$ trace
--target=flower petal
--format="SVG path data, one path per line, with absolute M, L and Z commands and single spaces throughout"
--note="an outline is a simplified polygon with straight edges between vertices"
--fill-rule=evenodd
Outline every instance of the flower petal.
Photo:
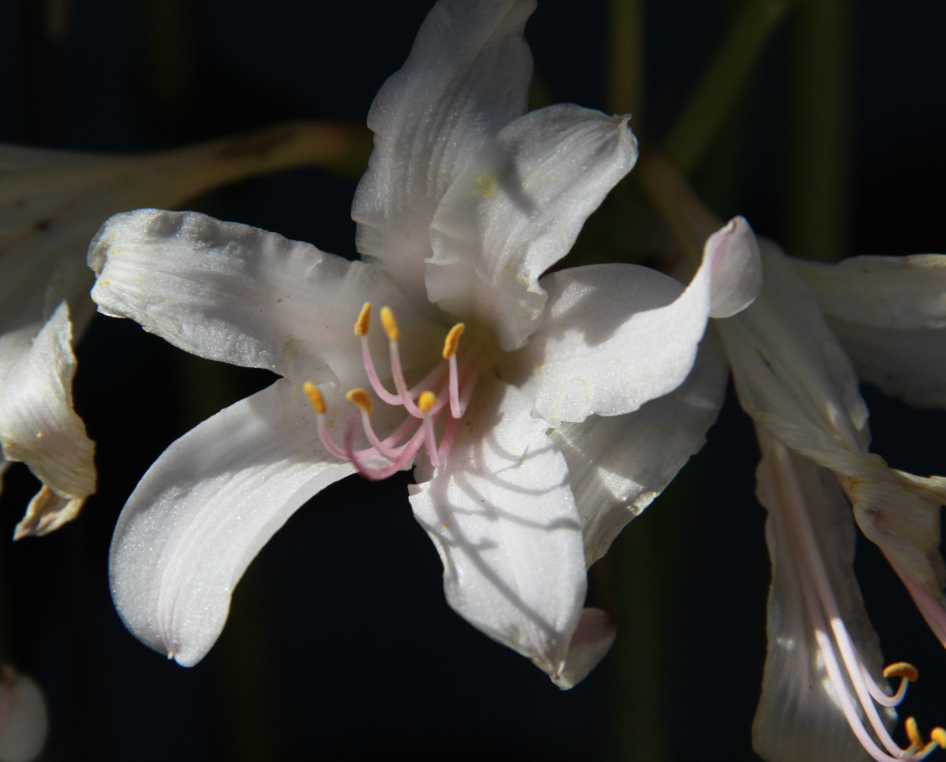
M 602 558 L 624 526 L 643 511 L 663 490 L 692 455 L 704 445 L 706 431 L 715 421 L 724 399 L 729 368 L 710 334 L 701 345 L 699 355 L 687 380 L 673 392 L 649 402 L 633 413 L 610 417 L 593 416 L 580 423 L 565 423 L 548 434 L 565 456 L 569 469 L 570 481 L 581 518 L 587 566 Z
M 434 542 L 444 566 L 444 587 L 448 603 L 463 617 L 491 637 L 526 656 L 553 678 L 563 673 L 571 638 L 579 620 L 587 587 L 579 519 L 569 485 L 567 463 L 546 434 L 546 424 L 531 416 L 531 401 L 513 387 L 498 381 L 478 390 L 446 464 L 428 480 L 409 489 L 415 516 Z
M 569 251 L 587 217 L 598 207 L 608 193 L 632 168 L 638 156 L 636 140 L 628 127 L 628 117 L 612 117 L 572 105 L 559 105 L 532 112 L 511 123 L 467 165 L 442 199 L 430 228 L 434 254 L 427 267 L 426 280 L 430 300 L 449 312 L 463 317 L 474 315 L 494 329 L 504 350 L 520 347 L 536 327 L 547 295 L 537 282 L 542 273 Z
M 594 608 L 584 608 L 579 624 L 572 636 L 564 670 L 551 678 L 562 689 L 570 689 L 583 680 L 606 655 L 617 635 L 617 627 L 605 611 Z
M 26 516 L 16 530 L 15 538 L 50 532 L 75 517 L 86 497 L 95 491 L 94 445 L 87 436 L 83 422 L 73 410 L 71 386 L 77 364 L 72 349 L 72 332 L 67 304 L 63 301 L 44 325 L 38 323 L 0 335 L 0 437 L 4 460 L 25 462 L 44 486 L 29 506 Z
M 324 450 L 316 432 L 316 418 L 300 388 L 284 380 L 216 414 L 170 446 L 149 470 L 127 502 L 117 524 L 111 547 L 110 572 L 113 601 L 127 627 L 147 645 L 189 667 L 198 662 L 212 646 L 224 626 L 233 590 L 252 559 L 286 520 L 314 494 L 356 470 L 348 462 L 340 462 Z M 330 412 L 339 408 L 340 396 L 325 390 Z
M 360 343 L 352 328 L 365 301 L 392 308 L 408 341 L 402 342 L 405 369 L 427 364 L 438 355 L 443 336 L 434 326 L 418 316 L 392 281 L 379 268 L 321 252 L 310 244 L 289 241 L 281 236 L 242 224 L 221 222 L 201 214 L 142 209 L 112 217 L 102 228 L 90 248 L 89 261 L 99 275 L 92 296 L 104 314 L 130 318 L 184 350 L 205 357 L 245 366 L 267 368 L 288 376 L 317 383 L 342 381 L 345 386 L 365 385 Z M 381 331 L 373 331 L 370 339 L 383 376 L 389 344 Z
M 768 608 L 768 650 L 761 698 L 753 726 L 753 749 L 768 762 L 860 762 L 867 759 L 866 752 L 854 735 L 838 703 L 806 609 L 801 579 L 808 572 L 799 568 L 797 552 L 787 526 L 784 482 L 791 479 L 803 496 L 814 533 L 843 621 L 862 660 L 879 686 L 885 686 L 878 639 L 869 622 L 853 570 L 855 535 L 851 514 L 843 493 L 831 472 L 806 459 L 782 450 L 791 464 L 790 471 L 773 450 L 772 439 L 760 431 L 763 459 L 757 472 L 759 500 L 769 512 L 766 532 L 773 572 Z
M 566 270 L 549 275 L 540 282 L 549 294 L 549 302 L 539 327 L 516 358 L 523 390 L 535 399 L 536 413 L 554 425 L 561 421 L 581 422 L 590 414 L 613 416 L 632 412 L 651 399 L 665 395 L 681 384 L 690 372 L 715 299 L 725 311 L 742 305 L 759 278 L 756 273 L 758 262 L 753 235 L 747 223 L 738 218 L 706 241 L 703 264 L 685 291 L 677 282 L 651 269 L 627 265 L 597 265 Z
M 425 261 L 431 254 L 428 227 L 442 195 L 475 152 L 505 125 L 525 112 L 532 67 L 532 57 L 523 37 L 523 27 L 536 6 L 534 0 L 498 0 L 486 3 L 475 0 L 440 0 L 427 15 L 404 67 L 389 78 L 375 98 L 368 116 L 368 126 L 375 134 L 375 148 L 355 196 L 351 216 L 358 224 L 356 247 L 366 259 L 380 264 L 414 301 L 426 303 L 427 295 L 424 283 Z
M 48 734 L 48 717 L 46 705 L 41 689 L 33 679 L 18 672 L 8 665 L 3 665 L 0 683 L 0 761 L 5 762 L 30 762 L 40 755 Z

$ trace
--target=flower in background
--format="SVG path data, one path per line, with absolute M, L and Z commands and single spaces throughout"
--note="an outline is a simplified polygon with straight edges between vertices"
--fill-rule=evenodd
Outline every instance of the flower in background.
M 38 684 L 31 678 L 18 672 L 10 665 L 3 665 L 0 669 L 0 762 L 29 762 L 39 756 L 44 746 L 48 732 L 48 718 L 45 700 Z
M 637 146 L 626 119 L 563 104 L 525 114 L 532 58 L 522 35 L 533 1 L 441 0 L 427 16 L 406 64 L 379 91 L 368 118 L 376 146 L 353 203 L 361 261 L 351 262 L 263 231 L 198 215 L 145 210 L 118 215 L 104 225 L 89 252 L 98 277 L 93 296 L 103 313 L 134 319 L 179 347 L 203 357 L 275 370 L 283 379 L 214 416 L 173 444 L 146 474 L 124 508 L 113 538 L 110 567 L 113 598 L 126 625 L 140 640 L 189 667 L 206 655 L 224 626 L 232 592 L 252 558 L 294 511 L 326 486 L 355 472 L 377 480 L 416 465 L 410 505 L 442 556 L 446 599 L 457 612 L 485 633 L 529 658 L 564 688 L 582 679 L 608 649 L 615 633 L 606 613 L 584 606 L 587 567 L 700 445 L 722 399 L 725 371 L 711 349 L 696 357 L 709 315 L 733 315 L 752 301 L 759 286 L 759 261 L 753 233 L 737 218 L 708 240 L 701 267 L 687 288 L 654 270 L 616 263 L 542 274 L 567 253 L 585 220 L 637 160 Z M 371 327 L 372 305 L 379 305 L 383 332 Z
M 0 473 L 14 461 L 24 461 L 43 484 L 16 530 L 15 538 L 50 532 L 76 516 L 86 498 L 95 491 L 94 447 L 72 406 L 71 387 L 77 364 L 73 349 L 94 311 L 88 295 L 94 277 L 85 262 L 88 243 L 102 222 L 116 212 L 146 205 L 176 206 L 191 197 L 222 184 L 263 172 L 303 163 L 344 164 L 358 138 L 351 128 L 298 123 L 179 150 L 140 157 L 118 157 L 0 145 L 0 442 L 3 452 Z

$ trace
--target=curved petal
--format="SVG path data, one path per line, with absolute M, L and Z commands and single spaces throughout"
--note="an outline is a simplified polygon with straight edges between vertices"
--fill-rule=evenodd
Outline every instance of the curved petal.
M 571 639 L 565 666 L 561 673 L 552 677 L 554 683 L 564 690 L 570 689 L 583 680 L 606 655 L 617 635 L 617 627 L 605 611 L 594 608 L 584 608 L 580 621 Z
M 715 421 L 724 399 L 728 373 L 726 362 L 708 336 L 701 345 L 699 355 L 687 380 L 673 392 L 649 402 L 633 413 L 610 417 L 593 416 L 580 423 L 566 423 L 548 433 L 568 462 L 570 481 L 581 519 L 587 566 L 602 558 L 624 526 L 643 511 L 666 487 L 691 456 L 702 448 L 707 430 Z
M 280 374 L 317 383 L 342 381 L 346 386 L 364 385 L 360 343 L 352 328 L 365 301 L 393 308 L 405 337 L 402 358 L 406 368 L 429 364 L 438 356 L 443 334 L 416 313 L 394 283 L 378 268 L 321 252 L 310 244 L 289 241 L 282 236 L 245 225 L 217 221 L 202 214 L 143 209 L 114 216 L 104 225 L 90 247 L 89 262 L 99 275 L 92 296 L 104 314 L 130 318 L 184 350 L 211 359 L 274 370 Z M 383 375 L 389 344 L 381 331 L 374 331 L 370 338 Z
M 549 302 L 539 327 L 516 359 L 523 390 L 535 399 L 536 413 L 555 425 L 561 421 L 581 422 L 590 414 L 609 416 L 626 414 L 680 386 L 691 370 L 714 300 L 728 310 L 744 304 L 747 297 L 751 301 L 759 281 L 757 274 L 758 258 L 753 235 L 747 223 L 738 218 L 707 240 L 702 265 L 685 292 L 677 282 L 650 269 L 627 265 L 597 265 L 566 270 L 549 275 L 540 282 L 549 291 Z
M 766 534 L 772 565 L 772 579 L 768 607 L 768 650 L 762 694 L 753 725 L 753 748 L 766 762 L 860 762 L 869 758 L 852 731 L 838 703 L 835 686 L 829 678 L 806 606 L 801 579 L 807 572 L 799 566 L 799 555 L 788 527 L 785 481 L 791 480 L 804 499 L 809 518 L 842 619 L 862 661 L 878 684 L 886 688 L 878 639 L 870 624 L 853 571 L 855 536 L 850 510 L 833 474 L 806 459 L 786 453 L 792 464 L 788 471 L 773 453 L 771 442 L 764 434 L 760 436 L 764 456 L 757 473 L 759 499 L 769 512 Z M 886 720 L 891 721 L 897 716 L 891 711 Z M 855 695 L 849 684 L 848 694 Z
M 48 717 L 45 700 L 38 684 L 31 678 L 18 672 L 8 665 L 3 665 L 0 683 L 0 759 L 4 762 L 30 762 L 41 754 L 48 734 Z
M 498 0 L 486 3 L 475 0 L 440 0 L 426 17 L 403 68 L 390 77 L 377 95 L 368 116 L 368 126 L 375 134 L 375 146 L 368 169 L 357 188 L 351 215 L 358 224 L 356 247 L 365 258 L 382 266 L 414 301 L 427 303 L 424 281 L 424 262 L 431 254 L 428 227 L 442 195 L 475 152 L 502 127 L 525 112 L 533 59 L 523 38 L 523 27 L 536 6 L 534 0 Z
M 127 627 L 147 645 L 189 667 L 198 662 L 214 644 L 225 623 L 233 590 L 257 552 L 299 507 L 322 489 L 356 470 L 348 463 L 339 461 L 325 451 L 316 432 L 316 419 L 301 389 L 284 380 L 218 413 L 172 444 L 147 472 L 127 502 L 117 524 L 110 551 L 110 581 L 115 606 Z M 327 395 L 330 411 L 338 409 L 340 395 Z
M 45 486 L 31 502 L 24 519 L 16 529 L 15 538 L 50 532 L 75 517 L 86 497 L 95 491 L 94 443 L 87 437 L 83 422 L 73 410 L 71 386 L 77 363 L 72 350 L 72 332 L 67 304 L 62 302 L 45 325 L 36 324 L 0 336 L 0 437 L 4 460 L 24 462 Z
M 414 516 L 433 540 L 444 566 L 444 586 L 447 599 L 454 610 L 483 632 L 529 658 L 553 678 L 562 674 L 572 635 L 579 621 L 586 588 L 586 579 L 579 518 L 568 482 L 568 470 L 564 458 L 547 436 L 545 423 L 531 416 L 531 402 L 515 388 L 498 381 L 479 389 L 445 465 L 427 481 L 410 488 Z
M 638 156 L 636 140 L 628 127 L 628 117 L 612 117 L 572 105 L 559 105 L 531 112 L 505 127 L 467 166 L 445 194 L 430 226 L 434 255 L 427 265 L 426 280 L 430 300 L 449 312 L 464 317 L 475 315 L 495 331 L 504 350 L 520 347 L 537 325 L 547 295 L 537 282 L 542 273 L 569 251 L 587 217 L 598 207 L 608 193 L 632 168 Z

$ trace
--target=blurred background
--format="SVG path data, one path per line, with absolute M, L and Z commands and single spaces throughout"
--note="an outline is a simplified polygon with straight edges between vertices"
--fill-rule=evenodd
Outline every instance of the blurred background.
M 707 446 L 592 570 L 591 601 L 612 611 L 621 628 L 613 650 L 586 682 L 563 693 L 527 661 L 485 637 L 454 614 L 443 599 L 437 553 L 409 512 L 404 475 L 375 485 L 352 477 L 310 500 L 262 551 L 235 593 L 229 624 L 208 658 L 190 670 L 168 661 L 133 639 L 116 616 L 108 593 L 107 554 L 112 529 L 125 499 L 147 468 L 171 442 L 217 410 L 273 382 L 270 374 L 218 365 L 187 356 L 129 322 L 97 316 L 78 351 L 75 404 L 96 444 L 100 488 L 77 521 L 47 538 L 0 543 L 0 656 L 41 681 L 49 701 L 52 727 L 45 760 L 300 760 L 435 759 L 752 760 L 751 720 L 761 685 L 769 566 L 763 536 L 765 514 L 752 495 L 757 454 L 751 427 L 731 393 Z M 377 89 L 403 62 L 432 0 L 95 0 L 10 0 L 0 5 L 0 141 L 108 153 L 158 150 L 296 118 L 363 122 Z M 946 65 L 941 46 L 946 4 L 800 0 L 767 43 L 755 73 L 693 174 L 696 185 L 720 217 L 738 213 L 800 257 L 944 252 Z M 643 77 L 634 102 L 634 130 L 654 144 L 665 137 L 743 2 L 735 0 L 653 0 L 643 5 Z M 356 256 L 350 206 L 356 180 L 311 168 L 250 180 L 194 200 L 187 208 L 272 230 L 345 256 Z M 612 7 L 604 1 L 542 0 L 527 29 L 540 81 L 534 99 L 614 110 L 608 75 Z M 946 722 L 946 656 L 873 544 L 859 541 L 856 567 L 887 661 L 910 660 L 922 673 L 902 708 L 925 728 Z M 895 467 L 923 475 L 946 474 L 946 414 L 910 409 L 865 387 L 876 450 Z M 38 484 L 23 466 L 8 471 L 0 504 L 0 536 L 9 537 Z M 578 244 L 602 259 L 630 257 L 608 211 Z

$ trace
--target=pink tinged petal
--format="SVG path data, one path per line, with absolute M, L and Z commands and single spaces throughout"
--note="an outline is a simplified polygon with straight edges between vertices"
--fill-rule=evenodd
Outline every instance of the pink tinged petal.
M 541 281 L 550 298 L 538 330 L 516 359 L 523 390 L 535 399 L 536 413 L 551 423 L 583 421 L 588 415 L 616 416 L 632 412 L 648 401 L 668 394 L 688 378 L 715 299 L 724 311 L 738 308 L 753 298 L 759 284 L 758 257 L 753 234 L 747 224 L 739 217 L 707 240 L 702 267 L 685 290 L 674 280 L 653 270 L 629 265 L 597 265 L 566 270 L 549 275 Z
M 790 504 L 792 493 L 800 494 L 817 542 L 817 546 L 839 614 L 858 656 L 875 682 L 890 694 L 882 673 L 882 658 L 877 637 L 868 619 L 853 571 L 855 532 L 847 501 L 831 472 L 783 449 L 781 459 L 773 451 L 772 440 L 760 433 L 764 459 L 758 468 L 758 498 L 770 513 L 766 529 L 773 576 L 768 605 L 768 650 L 761 698 L 753 726 L 753 748 L 767 762 L 858 762 L 869 758 L 851 728 L 840 705 L 839 690 L 830 677 L 825 655 L 818 641 L 806 601 L 804 580 L 813 574 L 791 520 L 800 506 Z M 847 672 L 843 688 L 865 725 L 866 721 Z M 897 719 L 895 711 L 877 708 L 888 728 Z M 824 634 L 832 642 L 835 662 L 844 664 L 828 629 Z M 791 465 L 787 470 L 782 458 L 787 458 Z
M 62 301 L 45 325 L 35 324 L 3 335 L 0 339 L 0 437 L 5 461 L 24 461 L 44 486 L 30 504 L 25 518 L 16 529 L 16 538 L 50 532 L 75 517 L 86 497 L 95 491 L 94 444 L 88 439 L 83 422 L 73 410 L 71 389 L 76 363 L 72 350 L 72 334 L 67 305 Z
M 543 272 L 568 253 L 585 221 L 615 185 L 630 171 L 637 159 L 637 143 L 627 124 L 629 117 L 611 117 L 571 105 L 559 105 L 531 112 L 505 127 L 464 169 L 443 198 L 430 227 L 434 254 L 427 267 L 426 280 L 429 299 L 448 312 L 464 317 L 475 316 L 494 330 L 504 350 L 519 348 L 537 327 L 547 295 L 538 282 Z
M 418 316 L 394 283 L 379 268 L 321 252 L 310 244 L 290 241 L 279 235 L 240 224 L 221 222 L 201 214 L 144 209 L 113 216 L 102 228 L 90 248 L 89 261 L 99 277 L 91 295 L 105 314 L 133 319 L 176 346 L 200 356 L 245 366 L 266 368 L 302 381 L 341 383 L 347 386 L 367 385 L 359 339 L 352 329 L 365 301 L 392 308 L 407 340 L 402 360 L 406 368 L 427 367 L 438 352 L 443 332 Z M 373 331 L 367 337 L 381 376 L 389 378 L 387 342 L 381 331 Z
M 545 433 L 547 425 L 531 416 L 531 401 L 512 386 L 496 381 L 489 384 L 482 382 L 460 427 L 446 465 L 430 475 L 429 467 L 417 476 L 424 482 L 409 488 L 415 517 L 433 540 L 444 566 L 444 586 L 447 599 L 455 611 L 489 636 L 529 658 L 554 679 L 564 673 L 571 637 L 579 622 L 586 589 L 585 569 L 579 518 L 569 485 L 566 461 Z
M 564 423 L 548 435 L 562 452 L 568 465 L 571 485 L 581 518 L 587 566 L 603 557 L 620 531 L 661 493 L 691 456 L 704 446 L 706 431 L 715 421 L 725 396 L 728 368 L 710 335 L 702 343 L 696 362 L 687 380 L 673 392 L 647 403 L 634 413 L 610 417 L 592 416 L 580 423 Z
M 552 677 L 556 685 L 564 690 L 572 688 L 584 679 L 607 654 L 617 635 L 617 627 L 606 612 L 595 608 L 585 608 L 582 612 L 581 618 L 571 640 L 564 670 L 559 674 Z
M 252 559 L 288 518 L 312 496 L 356 469 L 327 453 L 319 441 L 316 418 L 302 389 L 283 379 L 270 387 L 218 413 L 175 442 L 152 466 L 127 502 L 117 524 L 111 547 L 110 575 L 113 600 L 125 624 L 143 643 L 189 667 L 197 663 L 210 649 L 224 626 L 233 590 Z M 324 389 L 330 412 L 342 409 L 342 396 Z M 329 429 L 344 427 L 347 415 L 339 415 L 339 425 L 329 419 Z
M 48 716 L 45 701 L 41 689 L 33 679 L 18 672 L 8 665 L 3 665 L 0 683 L 0 762 L 30 762 L 40 755 L 48 734 Z
M 430 12 L 402 69 L 390 77 L 377 95 L 368 116 L 368 126 L 375 134 L 375 147 L 366 172 L 357 188 L 351 215 L 358 224 L 356 247 L 367 260 L 377 262 L 417 303 L 428 301 L 424 283 L 425 261 L 431 254 L 428 228 L 441 197 L 472 156 L 505 125 L 525 112 L 533 59 L 522 35 L 525 23 L 535 8 L 535 0 L 440 0 Z

